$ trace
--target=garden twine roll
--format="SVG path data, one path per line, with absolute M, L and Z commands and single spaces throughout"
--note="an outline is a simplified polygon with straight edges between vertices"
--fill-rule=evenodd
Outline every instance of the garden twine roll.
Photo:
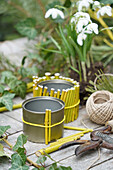
M 92 94 L 88 99 L 86 103 L 86 110 L 88 114 L 90 119 L 94 122 L 98 124 L 105 124 L 105 123 L 113 118 L 113 95 L 112 93 L 108 91 L 103 90 L 101 91 L 97 91 Z

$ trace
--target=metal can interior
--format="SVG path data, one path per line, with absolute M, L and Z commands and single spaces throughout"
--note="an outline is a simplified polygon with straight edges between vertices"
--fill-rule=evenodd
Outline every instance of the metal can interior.
M 55 79 L 53 80 L 49 80 L 40 82 L 38 85 L 42 85 L 44 90 L 45 85 L 47 88 L 48 86 L 48 91 L 50 92 L 52 87 L 53 88 L 54 88 L 56 92 L 59 88 L 61 92 L 63 89 L 67 89 L 73 87 L 74 85 L 74 84 L 70 82 L 65 80 Z

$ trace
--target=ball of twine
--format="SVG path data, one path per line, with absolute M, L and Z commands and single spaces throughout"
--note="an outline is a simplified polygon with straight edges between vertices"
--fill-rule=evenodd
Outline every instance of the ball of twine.
M 97 91 L 92 94 L 88 99 L 86 103 L 86 110 L 88 114 L 90 119 L 94 122 L 98 124 L 105 124 L 105 123 L 113 118 L 113 93 L 112 93 L 108 91 L 103 90 L 101 91 Z

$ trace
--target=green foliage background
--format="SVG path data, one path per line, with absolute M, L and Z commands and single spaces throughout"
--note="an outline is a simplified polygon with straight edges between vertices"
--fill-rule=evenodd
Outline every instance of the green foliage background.
M 21 21 L 29 17 L 31 17 L 35 19 L 38 27 L 40 28 L 45 26 L 46 24 L 46 20 L 44 18 L 44 12 L 45 12 L 43 7 L 47 6 L 48 3 L 53 2 L 53 0 L 0 0 L 0 40 L 2 41 L 7 39 L 12 39 L 20 37 L 20 36 L 17 32 L 14 26 L 20 21 Z

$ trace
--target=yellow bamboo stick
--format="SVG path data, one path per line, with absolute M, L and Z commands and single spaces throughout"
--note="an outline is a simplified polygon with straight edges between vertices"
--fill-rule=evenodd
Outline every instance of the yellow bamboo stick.
M 59 79 L 62 79 L 62 76 L 59 76 Z
M 73 135 L 63 138 L 61 138 L 61 141 L 57 140 L 56 142 L 50 143 L 51 148 L 52 147 L 56 145 L 66 143 L 70 141 L 76 140 L 76 137 L 79 136 L 84 136 L 84 135 L 81 131 L 80 134 L 75 134 L 72 136 Z
M 60 89 L 57 89 L 57 98 L 60 98 Z
M 33 98 L 35 95 L 35 88 L 37 87 L 34 83 L 33 85 Z
M 39 96 L 42 96 L 43 86 L 39 85 L 38 84 L 39 92 Z
M 46 72 L 45 74 L 46 78 L 46 80 L 50 80 L 51 73 L 50 72 Z
M 50 79 L 53 80 L 55 79 L 55 76 L 51 76 Z
M 57 145 L 49 146 L 49 147 L 38 150 L 35 154 L 38 156 L 38 153 L 44 154 L 45 152 L 49 154 L 50 153 L 54 152 L 55 151 L 58 150 L 60 146 L 66 142 L 58 143 Z M 79 135 L 77 136 L 71 141 L 79 139 L 82 135 Z M 66 141 L 67 142 L 67 141 Z
M 15 109 L 22 108 L 22 103 L 18 104 L 14 104 L 12 109 Z M 0 112 L 8 111 L 9 110 L 5 107 L 0 107 Z
M 45 86 L 44 88 L 43 95 L 44 96 L 46 96 L 47 90 L 49 88 Z
M 51 87 L 50 96 L 51 97 L 55 96 L 54 95 L 54 90 L 56 89 L 52 88 Z
M 72 106 L 72 89 L 70 89 L 69 92 L 68 105 L 68 106 Z M 70 122 L 71 120 L 71 110 L 73 109 L 70 108 L 68 109 L 67 110 L 67 121 Z
M 93 130 L 93 129 L 82 128 L 78 127 L 66 126 L 64 126 L 64 129 L 75 130 L 79 131 L 83 131 L 88 130 L 90 132 L 94 131 Z
M 57 96 L 57 92 L 55 90 L 54 95 L 55 99 Z
M 38 76 L 32 76 L 32 78 L 33 80 L 38 79 Z
M 76 97 L 77 91 L 77 89 L 75 85 L 74 88 L 75 89 L 73 93 L 74 93 L 73 96 L 74 96 L 73 101 L 73 106 L 76 102 L 77 103 Z M 76 113 L 77 115 L 76 110 L 76 105 L 73 109 L 73 113 L 72 120 L 73 122 L 75 118 Z
M 77 81 L 73 81 L 73 84 L 76 85 L 77 83 Z
M 76 95 L 76 104 L 78 102 L 79 98 L 79 93 L 80 85 L 76 85 L 76 90 L 77 88 Z M 76 106 L 75 110 L 76 112 L 75 116 L 75 120 L 76 120 L 78 116 L 78 112 L 79 106 L 80 105 Z
M 64 95 L 62 100 L 65 102 L 63 103 L 65 103 L 67 92 L 67 88 L 64 92 Z
M 33 93 L 33 97 L 37 97 L 38 95 L 38 89 L 40 88 L 36 87 Z
M 55 73 L 54 76 L 55 74 L 55 79 L 59 79 L 60 73 Z
M 63 100 L 64 98 L 64 97 L 66 90 L 64 89 L 63 88 L 60 99 Z
M 27 93 L 33 92 L 33 88 L 29 88 L 31 89 L 27 89 L 26 92 Z
M 47 146 L 48 142 L 48 126 L 47 128 L 48 124 L 48 117 L 49 111 L 50 110 L 46 109 L 45 116 L 45 143 Z
M 113 44 L 111 44 L 108 40 L 104 38 L 104 40 L 103 41 L 109 46 L 113 48 Z
M 32 88 L 33 84 L 33 82 L 29 82 L 28 84 L 27 82 L 27 89 L 28 89 Z
M 71 88 L 71 93 L 70 102 L 70 106 L 73 106 L 74 104 L 74 93 L 75 89 L 73 88 Z M 69 109 L 69 122 L 71 122 L 73 117 L 73 107 Z
M 82 135 L 86 133 L 89 133 L 90 131 L 90 129 L 86 129 L 88 130 L 85 130 L 81 132 L 68 136 L 57 140 L 57 142 L 61 142 L 67 140 L 69 140 L 74 137 L 78 135 Z
M 49 96 L 49 92 L 48 93 L 47 91 L 46 96 Z
M 38 83 L 39 83 L 43 80 L 42 77 L 39 77 L 38 79 Z
M 47 111 L 49 112 L 49 138 L 48 140 L 50 143 L 51 139 L 51 110 Z
M 46 76 L 43 76 L 42 79 L 42 81 L 45 81 L 46 80 Z
M 69 91 L 69 89 L 65 90 L 67 91 L 66 94 L 65 103 L 65 107 L 67 107 L 68 103 Z M 67 109 L 64 109 L 65 120 L 64 123 L 67 123 Z

